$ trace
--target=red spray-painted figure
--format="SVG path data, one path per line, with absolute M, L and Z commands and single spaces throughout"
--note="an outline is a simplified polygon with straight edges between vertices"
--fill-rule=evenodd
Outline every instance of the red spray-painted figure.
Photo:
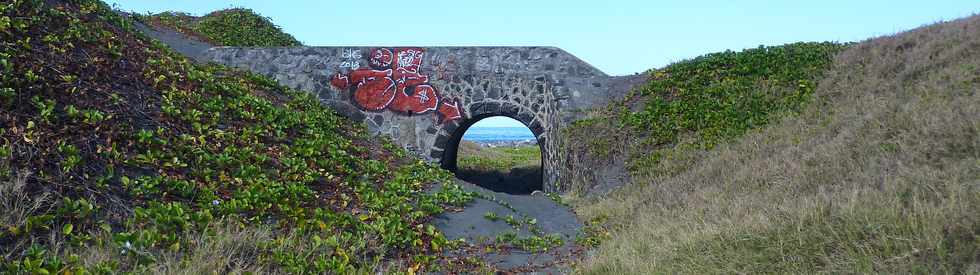
M 437 90 L 428 83 L 430 77 L 420 72 L 424 53 L 423 48 L 376 48 L 371 51 L 369 59 L 370 68 L 357 68 L 346 75 L 338 73 L 331 80 L 331 85 L 339 89 L 354 92 L 352 97 L 358 106 L 369 111 L 377 111 L 388 110 L 408 115 L 436 112 L 440 123 L 459 119 L 461 115 L 457 101 L 442 97 Z

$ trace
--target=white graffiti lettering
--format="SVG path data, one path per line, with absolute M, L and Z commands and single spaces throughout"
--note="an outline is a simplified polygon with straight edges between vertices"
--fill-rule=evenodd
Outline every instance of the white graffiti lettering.
M 398 56 L 398 62 L 399 66 L 404 67 L 411 67 L 415 61 L 415 59 L 419 57 L 420 53 L 414 50 L 408 50 L 401 52 Z
M 362 57 L 361 50 L 357 49 L 343 49 L 341 52 L 341 58 L 344 59 L 341 63 L 339 67 L 342 69 L 350 68 L 348 69 L 355 69 L 360 68 L 360 60 Z
M 343 59 L 359 59 L 362 57 L 361 52 L 359 49 L 344 49 L 341 55 Z
M 341 68 L 345 68 L 356 69 L 360 67 L 360 61 L 356 60 L 347 60 L 349 61 L 345 61 L 341 62 L 340 67 Z
M 424 90 L 420 92 L 419 95 L 420 102 L 423 103 L 427 102 L 429 100 L 428 93 L 428 92 Z

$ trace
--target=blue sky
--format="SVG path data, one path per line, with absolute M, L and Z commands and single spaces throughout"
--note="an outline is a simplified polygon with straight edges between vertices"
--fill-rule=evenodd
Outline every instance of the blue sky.
M 457 0 L 409 1 L 405 0 L 345 1 L 297 1 L 108 0 L 117 8 L 128 11 L 151 12 L 174 10 L 200 15 L 218 9 L 233 7 L 248 7 L 266 16 L 307 45 L 324 46 L 479 46 L 500 45 L 560 47 L 611 75 L 633 74 L 703 54 L 731 49 L 736 50 L 764 45 L 776 45 L 800 41 L 856 41 L 906 30 L 934 22 L 962 17 L 980 12 L 980 0 L 936 0 L 928 1 L 880 0 L 858 1 L 851 0 L 799 1 L 672 1 L 626 0 L 576 1 L 527 0 L 464 1 Z
M 473 124 L 471 127 L 480 128 L 507 127 L 525 127 L 525 125 L 518 121 L 508 117 L 502 116 L 497 116 L 493 117 L 489 117 L 481 120 Z M 530 130 L 527 131 L 530 132 Z

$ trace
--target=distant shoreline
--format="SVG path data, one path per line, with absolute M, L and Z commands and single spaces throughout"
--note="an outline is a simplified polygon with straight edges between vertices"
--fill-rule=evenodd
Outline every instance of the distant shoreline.
M 536 139 L 507 140 L 472 140 L 463 138 L 464 140 L 472 142 L 477 144 L 483 147 L 517 147 L 533 145 L 537 145 Z
M 524 127 L 472 127 L 464 134 L 463 139 L 478 144 L 483 147 L 516 147 L 537 144 L 536 138 L 528 128 Z

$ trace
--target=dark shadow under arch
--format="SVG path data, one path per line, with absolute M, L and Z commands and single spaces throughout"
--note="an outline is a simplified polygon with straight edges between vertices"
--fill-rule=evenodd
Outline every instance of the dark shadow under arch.
M 540 170 L 537 175 L 537 179 L 535 183 L 525 189 L 520 189 L 508 188 L 504 185 L 495 186 L 491 184 L 476 182 L 472 182 L 497 192 L 503 192 L 517 194 L 524 194 L 529 193 L 534 190 L 542 190 L 543 188 L 545 169 L 544 164 L 546 153 L 543 145 L 542 130 L 538 127 L 531 127 L 531 122 L 513 115 L 498 113 L 485 113 L 468 118 L 459 123 L 459 127 L 456 127 L 450 135 L 445 145 L 441 161 L 441 167 L 458 175 L 458 168 L 457 163 L 459 146 L 464 134 L 472 125 L 481 120 L 489 117 L 502 116 L 511 118 L 520 122 L 526 127 L 530 129 L 536 140 L 541 153 L 540 164 Z

